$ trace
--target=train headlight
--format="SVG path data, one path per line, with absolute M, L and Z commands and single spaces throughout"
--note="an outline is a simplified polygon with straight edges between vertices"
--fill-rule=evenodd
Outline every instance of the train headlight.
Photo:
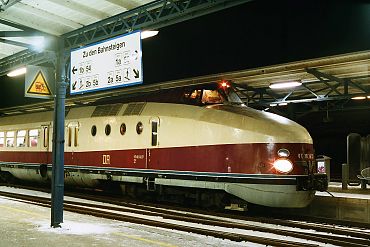
M 289 150 L 282 148 L 283 149 L 279 149 L 277 153 L 279 157 L 283 157 L 284 158 L 289 157 L 290 153 Z
M 283 173 L 288 173 L 292 171 L 293 167 L 293 165 L 291 161 L 287 159 L 277 159 L 273 164 L 274 167 L 278 172 Z

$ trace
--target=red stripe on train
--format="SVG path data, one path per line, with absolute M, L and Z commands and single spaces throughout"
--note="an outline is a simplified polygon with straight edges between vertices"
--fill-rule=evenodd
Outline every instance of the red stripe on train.
M 108 167 L 123 168 L 169 170 L 190 171 L 207 172 L 261 174 L 275 173 L 272 169 L 272 164 L 277 157 L 277 151 L 282 148 L 288 149 L 291 152 L 289 158 L 294 162 L 307 158 L 312 159 L 313 155 L 313 144 L 296 144 L 292 143 L 282 144 L 270 144 L 263 143 L 259 144 L 232 144 L 201 146 L 162 148 L 147 149 L 125 150 L 92 151 L 86 152 L 65 152 L 65 165 Z M 41 152 L 24 152 L 16 151 L 0 151 L 0 161 L 9 162 L 36 163 L 51 163 L 51 153 Z M 290 174 L 303 174 L 303 168 L 296 165 Z

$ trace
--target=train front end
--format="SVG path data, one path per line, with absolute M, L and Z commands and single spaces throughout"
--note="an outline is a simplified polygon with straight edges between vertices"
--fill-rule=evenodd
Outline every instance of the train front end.
M 286 118 L 272 113 L 256 110 L 245 106 L 236 93 L 232 85 L 224 82 L 218 89 L 224 100 L 222 104 L 210 105 L 206 108 L 222 112 L 222 121 L 225 126 L 225 135 L 229 136 L 229 144 L 226 150 L 225 164 L 228 173 L 236 178 L 239 183 L 227 183 L 224 190 L 250 203 L 272 207 L 291 208 L 299 208 L 306 207 L 313 199 L 316 191 L 327 191 L 328 183 L 327 174 L 318 174 L 314 153 L 313 141 L 307 130 L 297 123 Z
M 312 139 L 306 129 L 293 121 L 275 114 L 259 111 L 243 106 L 227 105 L 223 104 L 208 107 L 224 113 L 224 124 L 233 130 L 232 137 L 234 143 L 227 148 L 227 171 L 234 176 L 239 178 L 240 183 L 231 183 L 226 186 L 226 191 L 250 203 L 272 207 L 293 208 L 299 208 L 306 207 L 313 199 L 316 191 L 326 191 L 328 183 L 326 174 L 318 174 L 315 159 Z

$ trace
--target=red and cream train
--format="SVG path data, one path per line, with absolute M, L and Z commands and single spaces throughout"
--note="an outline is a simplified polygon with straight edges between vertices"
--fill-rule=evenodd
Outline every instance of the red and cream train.
M 118 184 L 125 192 L 133 194 L 145 191 L 164 197 L 186 198 L 215 204 L 239 201 L 273 207 L 306 207 L 313 198 L 316 190 L 326 190 L 327 180 L 325 175 L 316 173 L 312 140 L 309 134 L 303 127 L 288 119 L 274 114 L 260 111 L 238 104 L 226 103 L 228 97 L 223 90 L 206 90 L 194 89 L 183 93 L 183 102 L 203 105 L 203 107 L 183 104 L 143 102 L 123 103 L 73 108 L 67 112 L 65 126 L 65 184 L 95 187 L 108 182 Z M 52 111 L 0 117 L 0 174 L 4 177 L 13 176 L 21 180 L 38 181 L 49 181 L 51 177 Z

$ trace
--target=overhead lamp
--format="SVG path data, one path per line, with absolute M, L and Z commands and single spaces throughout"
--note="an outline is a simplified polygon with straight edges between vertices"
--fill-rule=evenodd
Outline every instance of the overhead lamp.
M 301 85 L 303 84 L 299 81 L 289 81 L 287 82 L 283 82 L 273 83 L 268 86 L 272 89 L 278 89 L 291 88 L 296 87 Z
M 152 31 L 146 30 L 148 31 L 142 31 L 141 34 L 141 39 L 144 39 L 155 36 L 156 35 L 160 32 L 158 31 Z
M 362 100 L 366 99 L 366 96 L 355 96 L 357 97 L 353 97 L 350 99 L 357 100 Z M 369 96 L 368 95 L 368 97 L 369 97 Z
M 26 67 L 23 67 L 12 71 L 7 74 L 8 77 L 15 77 L 26 73 L 27 69 L 26 71 Z

